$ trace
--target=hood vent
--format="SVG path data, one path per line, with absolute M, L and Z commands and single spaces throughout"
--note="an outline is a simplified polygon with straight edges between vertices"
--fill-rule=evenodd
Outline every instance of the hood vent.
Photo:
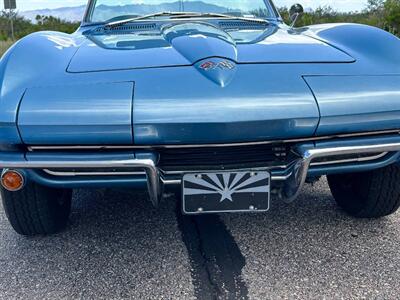
M 264 30 L 268 27 L 268 23 L 262 23 L 255 21 L 223 21 L 218 23 L 221 29 L 228 30 Z
M 113 34 L 125 34 L 149 31 L 155 30 L 157 27 L 155 23 L 151 23 L 147 24 L 148 23 L 144 24 L 130 24 L 112 27 L 113 28 L 105 28 L 101 27 L 94 30 L 94 33 L 101 34 L 108 34 L 106 33 Z

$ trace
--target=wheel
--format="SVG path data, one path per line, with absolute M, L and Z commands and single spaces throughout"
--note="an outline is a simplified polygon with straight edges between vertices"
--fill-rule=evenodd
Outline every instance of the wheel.
M 10 223 L 16 232 L 22 235 L 30 236 L 54 234 L 65 228 L 67 223 L 71 208 L 72 190 L 64 189 L 57 189 L 45 187 L 32 182 L 29 182 L 22 190 L 15 192 L 10 192 L 1 187 L 1 195 L 3 206 Z
M 400 166 L 394 164 L 383 168 L 367 172 L 335 175 L 328 175 L 328 182 L 332 193 L 339 206 L 352 216 L 360 218 L 378 218 L 389 215 L 397 211 L 400 205 Z

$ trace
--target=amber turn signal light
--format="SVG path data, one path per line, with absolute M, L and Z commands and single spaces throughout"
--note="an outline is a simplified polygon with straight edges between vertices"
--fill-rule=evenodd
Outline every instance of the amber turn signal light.
M 24 178 L 22 174 L 17 171 L 13 170 L 4 170 L 1 176 L 1 183 L 4 188 L 9 191 L 17 191 L 23 188 L 24 184 Z

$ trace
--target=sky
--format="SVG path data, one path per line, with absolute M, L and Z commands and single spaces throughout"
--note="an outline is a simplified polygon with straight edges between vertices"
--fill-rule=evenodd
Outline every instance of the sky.
M 315 8 L 319 6 L 329 5 L 334 8 L 341 11 L 347 11 L 362 10 L 366 5 L 367 0 L 273 0 L 277 6 L 289 6 L 295 3 L 301 3 L 304 7 L 309 8 Z M 22 11 L 39 9 L 48 8 L 52 8 L 85 5 L 87 2 L 87 0 L 17 0 L 17 5 L 18 9 Z M 131 2 L 136 2 L 146 3 L 146 0 L 115 0 L 116 3 Z M 0 0 L 1 2 L 0 7 L 2 10 L 4 1 Z

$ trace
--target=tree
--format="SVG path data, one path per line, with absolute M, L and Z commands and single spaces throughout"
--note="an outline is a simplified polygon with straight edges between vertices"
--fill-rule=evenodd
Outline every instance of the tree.
M 50 30 L 59 31 L 63 32 L 70 33 L 74 32 L 79 26 L 79 22 L 73 22 L 65 21 L 61 19 L 50 16 L 44 16 L 38 15 L 35 19 L 36 23 L 32 23 L 32 22 L 19 15 L 15 14 L 13 17 L 14 23 L 15 35 L 17 39 L 21 38 L 33 32 L 45 30 Z M 8 40 L 10 36 L 9 14 L 5 11 L 0 12 L 0 40 Z
M 384 24 L 388 27 L 387 30 L 394 34 L 400 34 L 400 0 L 387 0 L 384 4 L 384 13 L 386 24 Z
M 384 0 L 368 0 L 367 5 L 367 10 L 371 13 L 379 13 L 383 11 L 384 9 Z
M 384 9 L 385 0 L 368 0 L 367 8 L 364 12 L 367 16 L 365 22 L 366 24 L 382 28 L 386 28 L 386 22 L 384 14 L 385 7 Z
M 399 36 L 400 36 L 400 0 L 368 0 L 366 9 L 360 12 L 352 12 L 346 13 L 338 12 L 328 6 L 322 7 L 312 10 L 306 12 L 296 25 L 297 27 L 308 26 L 313 24 L 330 23 L 342 22 L 345 23 L 356 23 L 365 24 L 381 28 Z M 290 24 L 287 7 L 279 8 L 281 15 L 288 25 Z

